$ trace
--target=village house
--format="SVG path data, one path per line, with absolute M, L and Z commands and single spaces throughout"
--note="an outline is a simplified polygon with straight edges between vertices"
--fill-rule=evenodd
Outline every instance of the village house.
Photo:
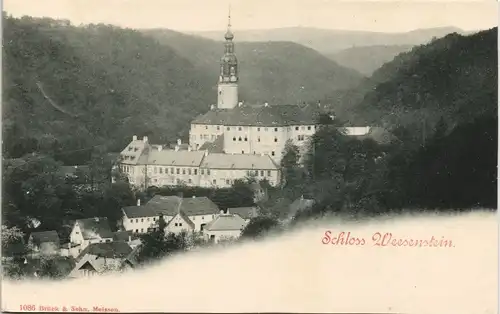
M 53 231 L 32 232 L 28 240 L 28 244 L 31 249 L 32 256 L 38 256 L 42 255 L 43 256 L 58 255 L 60 252 L 60 240 L 58 235 L 56 231 L 52 230 Z
M 186 233 L 194 232 L 195 230 L 195 225 L 189 217 L 179 208 L 179 212 L 167 223 L 165 229 L 165 233 L 173 233 L 178 234 L 182 232 L 188 232 Z
M 159 213 L 154 210 L 148 206 L 140 206 L 140 200 L 138 200 L 137 206 L 129 206 L 122 208 L 123 217 L 121 221 L 123 229 L 138 234 L 146 233 L 152 229 L 156 229 L 158 223 L 159 217 Z
M 78 245 L 77 249 L 78 253 L 84 250 L 89 244 L 107 242 L 113 242 L 113 233 L 106 217 L 96 217 L 94 218 L 80 219 L 75 221 L 72 230 L 70 234 L 70 243 L 74 245 Z
M 203 233 L 205 240 L 213 243 L 218 243 L 222 241 L 227 240 L 235 239 L 239 238 L 243 229 L 245 228 L 246 224 L 245 220 L 238 215 L 230 214 L 220 214 L 204 228 Z
M 142 243 L 140 239 L 137 234 L 131 231 L 118 231 L 114 233 L 113 240 L 115 242 L 124 242 L 128 244 L 132 249 L 134 249 L 140 245 Z
M 102 274 L 108 271 L 121 271 L 133 268 L 137 265 L 136 256 L 139 248 L 133 249 L 125 242 L 110 242 L 108 243 L 93 243 L 88 245 L 79 255 L 76 259 L 76 265 L 67 277 L 72 278 L 90 277 Z
M 220 210 L 216 204 L 206 197 L 197 197 L 185 198 L 177 196 L 164 196 L 156 195 L 143 207 L 151 207 L 157 214 L 162 214 L 166 223 L 170 223 L 173 218 L 179 219 L 178 223 L 183 223 L 183 225 L 178 227 L 185 227 L 184 223 L 180 221 L 184 219 L 179 213 L 181 212 L 194 224 L 193 231 L 197 232 L 201 232 L 206 224 L 213 220 Z M 172 227 L 175 227 L 175 220 Z

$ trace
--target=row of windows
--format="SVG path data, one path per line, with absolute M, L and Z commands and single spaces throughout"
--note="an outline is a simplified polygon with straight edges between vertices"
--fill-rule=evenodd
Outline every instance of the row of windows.
M 124 165 L 123 164 L 120 168 L 122 172 L 133 174 L 134 173 L 133 169 L 134 171 L 134 168 L 130 166 Z
M 295 130 L 305 130 L 307 127 L 307 130 L 310 130 L 314 128 L 314 126 L 300 126 L 302 127 L 297 126 L 296 125 Z M 269 131 L 269 129 L 273 130 L 273 128 L 275 132 L 278 132 L 282 127 L 271 128 L 265 127 L 263 131 Z M 249 128 L 247 127 L 237 126 L 239 127 L 234 127 L 234 129 L 239 131 L 246 130 Z M 292 127 L 283 127 L 283 129 L 286 129 L 291 130 Z M 226 127 L 226 130 L 229 131 L 231 130 L 231 127 L 227 126 L 229 127 Z M 261 131 L 261 127 L 257 127 L 257 131 L 259 132 Z M 219 132 L 220 129 L 220 126 L 216 126 L 216 128 Z M 209 130 L 208 129 L 208 125 L 205 125 L 205 129 Z M 196 127 L 196 125 L 193 126 Z
M 134 219 L 131 219 L 130 218 L 130 223 L 134 223 Z M 137 219 L 135 219 L 135 222 L 138 223 L 139 221 L 139 219 Z M 156 218 L 154 217 L 151 219 L 154 221 L 156 221 Z M 141 218 L 140 220 L 142 221 L 140 222 L 144 222 L 144 218 Z M 148 222 L 149 220 L 150 222 L 150 218 L 146 218 Z
M 154 167 L 153 171 L 154 173 L 155 174 L 160 173 L 158 174 L 163 174 L 163 172 L 166 174 L 168 174 L 170 168 L 170 174 L 180 174 L 187 175 L 185 174 L 192 175 L 192 174 L 197 175 L 198 173 L 198 169 L 184 168 L 178 168 L 170 167 L 172 168 L 164 167 Z
M 260 172 L 260 176 L 264 177 L 265 175 L 265 171 L 263 170 L 254 170 L 256 171 L 252 170 L 248 170 L 247 173 L 248 176 L 253 176 L 251 175 L 258 176 L 259 176 L 259 172 Z M 271 170 L 267 170 L 267 176 L 270 177 L 271 175 Z
M 259 136 L 257 139 L 258 142 L 261 142 L 261 138 Z M 244 137 L 244 141 L 247 142 L 248 140 L 248 138 L 246 137 Z M 238 137 L 238 141 L 242 141 L 242 137 Z M 274 141 L 274 142 L 278 142 L 278 140 L 275 136 Z M 236 141 L 236 137 L 233 137 L 233 141 Z
M 216 139 L 216 135 L 212 135 L 210 136 L 206 134 L 201 134 L 200 136 L 200 140 L 210 140 L 208 139 L 214 140 Z M 193 140 L 196 140 L 196 136 L 194 135 L 192 136 Z

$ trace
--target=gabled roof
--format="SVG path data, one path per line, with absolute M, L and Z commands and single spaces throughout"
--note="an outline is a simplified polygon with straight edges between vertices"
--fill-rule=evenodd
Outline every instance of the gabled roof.
M 184 212 L 187 216 L 217 214 L 219 210 L 218 206 L 206 197 L 185 198 L 181 198 L 177 196 L 164 196 L 156 195 L 144 206 L 148 206 L 157 212 L 167 216 L 175 216 L 180 211 Z
M 43 243 L 54 243 L 58 245 L 60 244 L 60 240 L 58 235 L 56 231 L 52 230 L 51 231 L 35 232 L 33 232 L 30 236 L 30 238 L 35 245 L 39 245 Z
M 201 151 L 197 151 L 181 150 L 177 151 L 173 150 L 160 150 L 149 150 L 147 157 L 147 161 L 144 161 L 149 165 L 177 166 L 185 166 L 198 167 L 203 159 L 205 152 Z M 143 162 L 141 159 L 141 165 Z
M 80 219 L 75 222 L 79 225 L 84 239 L 107 238 L 113 238 L 113 233 L 111 230 L 107 217 L 96 217 L 94 218 Z
M 147 206 L 126 206 L 128 207 L 123 207 L 122 210 L 126 215 L 129 218 L 152 217 L 158 216 L 158 213 L 151 208 Z
M 250 219 L 257 216 L 258 214 L 258 208 L 256 207 L 238 207 L 236 208 L 228 208 L 227 211 L 228 214 L 233 214 L 237 215 L 246 220 L 246 219 Z
M 266 170 L 276 170 L 279 168 L 271 158 L 267 155 L 239 154 L 225 154 L 216 153 L 212 154 L 208 154 L 204 159 L 200 167 L 212 169 L 225 169 Z
M 210 231 L 236 230 L 243 230 L 246 225 L 246 223 L 244 219 L 238 215 L 226 214 L 219 214 L 215 219 L 210 222 L 205 226 L 205 230 Z
M 129 237 L 134 238 L 133 236 L 134 236 L 133 232 L 130 230 L 128 231 L 119 231 L 115 232 L 113 237 L 113 241 L 118 241 L 127 242 L 129 241 Z
M 174 219 L 177 215 L 181 217 L 191 228 L 192 229 L 196 228 L 195 227 L 195 225 L 187 215 L 181 210 L 166 224 L 166 228 L 167 227 L 174 221 Z
M 144 140 L 132 140 L 125 148 L 120 154 L 121 162 L 125 164 L 137 164 L 139 163 L 141 158 L 140 158 L 143 153 L 149 149 L 149 145 L 148 143 L 143 141 Z
M 114 241 L 116 242 L 95 243 L 90 244 L 80 253 L 76 259 L 78 261 L 83 257 L 88 254 L 106 258 L 125 258 L 132 252 L 132 248 L 125 242 L 119 241 Z

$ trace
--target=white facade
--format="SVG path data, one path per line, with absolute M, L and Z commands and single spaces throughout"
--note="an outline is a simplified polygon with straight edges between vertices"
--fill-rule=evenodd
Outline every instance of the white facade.
M 85 239 L 83 236 L 82 231 L 78 222 L 76 222 L 70 234 L 70 243 L 74 244 L 79 245 L 78 249 L 78 253 L 85 249 L 89 244 L 95 243 L 112 242 L 113 238 L 111 237 L 107 238 L 103 238 L 97 234 L 94 234 L 92 238 L 90 239 Z
M 218 98 L 217 107 L 220 109 L 231 109 L 235 107 L 238 103 L 238 83 L 222 82 L 218 86 Z
M 212 142 L 216 140 L 218 136 L 222 135 L 224 132 L 224 126 L 222 125 L 194 124 L 193 122 L 190 129 L 190 138 L 189 145 L 194 149 L 199 149 L 204 143 L 208 142 Z
M 222 240 L 235 239 L 239 238 L 241 234 L 241 230 L 215 230 L 211 231 L 206 229 L 203 233 L 204 237 L 205 240 L 217 243 Z
M 189 218 L 194 225 L 194 231 L 198 232 L 202 231 L 203 227 L 208 223 L 214 219 L 216 215 L 214 214 L 207 214 L 205 215 L 199 215 L 189 216 Z
M 191 222 L 183 215 L 179 213 L 172 218 L 165 228 L 165 233 L 173 233 L 177 234 L 183 232 L 181 231 L 189 232 L 194 231 L 194 227 L 192 222 Z
M 122 221 L 123 227 L 126 231 L 130 231 L 134 233 L 147 233 L 149 228 L 156 228 L 157 224 L 159 220 L 159 216 L 147 217 L 141 217 L 129 218 L 124 212 L 123 215 Z

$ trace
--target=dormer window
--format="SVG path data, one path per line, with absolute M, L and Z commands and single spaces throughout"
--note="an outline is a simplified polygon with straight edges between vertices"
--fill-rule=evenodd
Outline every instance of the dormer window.
M 134 147 L 129 147 L 128 149 L 130 152 L 133 148 Z
M 242 128 L 240 127 L 238 127 L 238 131 L 242 131 Z

